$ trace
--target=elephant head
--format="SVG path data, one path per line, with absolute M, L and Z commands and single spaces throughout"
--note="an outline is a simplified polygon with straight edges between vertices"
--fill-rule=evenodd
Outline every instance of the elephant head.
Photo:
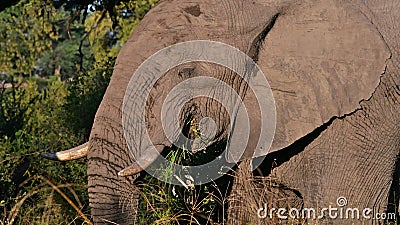
M 252 78 L 244 79 L 228 68 L 208 62 L 189 62 L 172 68 L 151 86 L 145 104 L 145 127 L 135 128 L 135 124 L 131 124 L 131 139 L 140 143 L 146 132 L 151 140 L 153 148 L 160 152 L 172 146 L 162 126 L 162 108 L 171 90 L 185 80 L 205 76 L 220 80 L 229 85 L 231 90 L 193 83 L 184 90 L 205 89 L 208 97 L 197 97 L 185 103 L 179 113 L 179 126 L 183 127 L 188 120 L 200 121 L 204 118 L 212 118 L 215 123 L 213 136 L 209 138 L 208 145 L 228 138 L 235 126 L 229 117 L 229 112 L 213 97 L 217 94 L 229 98 L 234 90 L 244 104 L 248 114 L 250 134 L 242 160 L 258 156 L 281 151 L 288 148 L 323 126 L 329 126 L 333 121 L 345 118 L 364 108 L 360 102 L 369 100 L 377 89 L 387 68 L 396 68 L 398 54 L 393 53 L 394 47 L 399 47 L 396 34 L 387 27 L 385 21 L 391 21 L 398 26 L 396 12 L 400 11 L 399 4 L 391 3 L 378 8 L 380 4 L 362 1 L 338 1 L 308 0 L 302 1 L 278 0 L 214 0 L 198 1 L 165 0 L 158 3 L 143 19 L 128 42 L 123 47 L 119 54 L 110 83 L 97 112 L 88 143 L 77 149 L 46 155 L 51 158 L 73 159 L 87 154 L 89 165 L 88 169 L 90 206 L 95 223 L 112 222 L 120 224 L 131 224 L 135 222 L 138 204 L 138 192 L 133 183 L 141 170 L 152 164 L 155 159 L 147 150 L 149 146 L 141 145 L 131 150 L 127 144 L 123 118 L 125 113 L 142 113 L 135 104 L 135 95 L 131 96 L 132 104 L 128 106 L 128 111 L 124 110 L 124 101 L 130 82 L 140 82 L 131 79 L 137 69 L 152 55 L 165 48 L 178 43 L 196 40 L 205 40 L 224 43 L 243 52 L 256 63 L 266 77 L 275 100 L 276 114 L 276 129 L 272 144 L 263 150 L 255 149 L 263 128 L 260 121 L 262 116 L 255 93 L 248 85 Z M 144 164 L 136 164 L 136 158 L 142 156 Z M 288 185 L 298 188 L 295 182 L 285 181 Z M 376 13 L 381 9 L 386 17 Z M 149 88 L 144 81 L 143 90 Z M 194 53 L 202 49 L 191 49 Z M 306 192 L 311 190 L 301 189 Z

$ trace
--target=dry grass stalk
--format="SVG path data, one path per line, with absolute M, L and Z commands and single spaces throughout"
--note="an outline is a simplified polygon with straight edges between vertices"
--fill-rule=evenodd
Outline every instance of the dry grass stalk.
M 79 215 L 81 217 L 84 219 L 85 223 L 92 225 L 91 221 L 84 214 L 67 195 L 60 190 L 60 188 L 67 188 L 70 190 L 74 190 L 70 187 L 74 184 L 56 185 L 54 184 L 50 181 L 42 176 L 36 176 L 29 179 L 27 180 L 34 180 L 39 179 L 45 182 L 43 183 L 38 185 L 32 189 L 27 193 L 20 199 L 17 202 L 10 211 L 7 218 L 7 224 L 12 225 L 17 217 L 22 207 L 22 206 L 27 199 L 38 193 L 48 190 L 52 190 L 52 193 L 54 193 L 54 191 L 61 195 L 62 198 L 68 202 L 68 203 Z M 79 199 L 76 193 L 74 191 L 70 193 L 72 193 L 75 199 Z M 82 209 L 82 205 L 79 200 L 77 200 L 78 204 Z M 42 187 L 46 184 L 50 186 L 51 187 Z M 49 198 L 52 197 L 52 194 L 49 197 Z M 46 200 L 49 201 L 49 199 Z

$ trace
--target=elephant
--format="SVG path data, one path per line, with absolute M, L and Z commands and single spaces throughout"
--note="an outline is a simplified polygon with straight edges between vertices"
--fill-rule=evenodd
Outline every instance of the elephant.
M 146 129 L 156 149 L 161 152 L 172 146 L 163 133 L 160 116 L 163 102 L 170 90 L 185 79 L 202 76 L 209 76 L 223 81 L 233 88 L 243 100 L 249 111 L 250 134 L 247 147 L 236 170 L 228 216 L 227 224 L 262 224 L 273 223 L 257 216 L 257 209 L 262 208 L 265 201 L 274 201 L 273 195 L 284 196 L 295 200 L 298 209 L 327 207 L 368 209 L 369 215 L 394 214 L 399 200 L 399 164 L 398 159 L 400 147 L 400 50 L 400 2 L 396 0 L 379 1 L 375 0 L 207 0 L 201 1 L 179 0 L 161 0 L 142 20 L 127 43 L 122 48 L 116 61 L 112 78 L 97 112 L 88 142 L 74 149 L 46 154 L 49 159 L 68 160 L 88 156 L 88 188 L 92 218 L 95 224 L 112 222 L 119 224 L 136 224 L 139 196 L 138 188 L 134 184 L 139 172 L 152 163 L 152 158 L 145 166 L 136 164 L 136 158 L 126 143 L 123 124 L 123 103 L 129 82 L 134 73 L 145 60 L 163 48 L 179 43 L 196 40 L 207 40 L 220 42 L 234 47 L 247 54 L 263 72 L 273 94 L 276 110 L 276 128 L 271 147 L 262 151 L 263 157 L 252 157 L 251 150 L 255 147 L 261 127 L 254 94 L 241 79 L 228 69 L 211 63 L 199 62 L 188 63 L 169 70 L 153 87 L 146 103 Z M 230 126 L 227 111 L 222 109 L 218 101 L 197 97 L 184 106 L 179 118 L 182 124 L 190 118 L 198 120 L 205 117 L 214 118 L 216 134 L 210 142 L 217 143 L 226 139 L 234 128 Z M 322 217 L 327 224 L 381 224 L 385 219 L 365 217 L 357 219 Z M 255 182 L 255 172 L 251 172 L 254 161 L 265 159 L 258 167 L 265 177 L 259 179 L 273 179 L 275 184 L 272 189 L 261 182 Z M 139 155 L 146 149 L 135 149 Z M 258 188 L 265 191 L 255 192 L 251 189 Z M 275 166 L 270 168 L 271 160 Z

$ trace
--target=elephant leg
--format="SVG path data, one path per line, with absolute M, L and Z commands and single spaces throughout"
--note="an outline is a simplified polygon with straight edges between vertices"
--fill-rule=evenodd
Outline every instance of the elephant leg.
M 340 208 L 337 204 L 337 199 L 344 196 L 347 200 L 347 205 L 343 208 L 357 208 L 361 211 L 366 208 L 373 209 L 372 216 L 378 213 L 388 213 L 388 206 L 399 202 L 392 197 L 400 194 L 391 192 L 398 190 L 398 178 L 397 163 L 400 147 L 400 85 L 399 62 L 392 60 L 388 65 L 380 83 L 370 99 L 361 102 L 362 108 L 343 118 L 335 118 L 332 123 L 325 126 L 324 131 L 299 153 L 273 170 L 272 175 L 285 185 L 299 190 L 304 199 L 304 207 L 311 207 L 318 208 L 331 206 Z M 354 223 L 350 220 L 342 220 L 325 218 L 335 224 Z M 367 220 L 366 224 L 376 224 L 379 220 Z M 360 219 L 355 222 L 360 224 Z
M 287 220 L 282 220 L 275 217 L 271 218 L 266 214 L 273 208 L 295 208 L 299 210 L 302 208 L 303 202 L 302 198 L 296 191 L 277 183 L 275 179 L 270 177 L 255 177 L 250 169 L 251 167 L 251 160 L 244 160 L 238 167 L 234 175 L 234 180 L 231 193 L 229 199 L 228 219 L 227 224 L 282 224 L 286 224 Z

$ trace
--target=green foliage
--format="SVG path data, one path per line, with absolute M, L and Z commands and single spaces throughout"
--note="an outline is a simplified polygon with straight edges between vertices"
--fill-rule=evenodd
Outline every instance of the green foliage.
M 39 187 L 42 183 L 33 178 L 38 174 L 44 177 L 48 177 L 58 183 L 73 183 L 85 185 L 86 170 L 85 172 L 86 163 L 82 160 L 71 163 L 61 164 L 41 159 L 39 153 L 72 147 L 83 140 L 76 136 L 63 124 L 62 116 L 63 112 L 61 106 L 66 102 L 67 90 L 63 83 L 57 81 L 49 84 L 45 90 L 41 91 L 36 83 L 31 81 L 26 81 L 27 86 L 23 88 L 14 88 L 7 91 L 3 91 L 2 98 L 3 102 L 11 102 L 15 108 L 3 108 L 2 116 L 7 119 L 10 123 L 17 124 L 19 129 L 11 135 L 3 135 L 0 140 L 0 146 L 1 176 L 0 185 L 1 199 L 4 203 L 5 209 L 11 209 L 22 196 Z M 48 190 L 44 190 L 38 195 L 33 195 L 31 200 L 32 204 L 28 202 L 22 208 L 24 213 L 26 209 L 34 216 L 41 215 L 43 208 L 31 208 L 35 203 L 47 198 L 52 193 Z M 71 211 L 63 200 L 54 196 L 54 203 L 65 207 L 65 212 Z M 86 191 L 84 187 L 74 190 L 80 193 L 82 200 L 87 201 Z M 22 217 L 17 219 L 17 223 L 25 224 L 27 218 Z M 1 127 L 0 131 L 6 131 L 5 127 Z M 19 116 L 11 116 L 16 114 Z M 2 216 L 9 216 L 9 214 Z
M 22 89 L 13 88 L 9 91 L 2 89 L 0 91 L 0 136 L 14 138 L 16 132 L 22 128 L 28 117 L 30 112 L 29 107 L 38 99 L 39 95 L 35 94 L 27 96 L 28 90 Z M 12 84 L 16 85 L 15 84 L 11 78 Z
M 50 50 L 52 45 L 52 40 L 56 39 L 56 31 L 53 30 L 52 22 L 55 12 L 53 8 L 48 5 L 45 1 L 35 0 L 30 1 L 24 0 L 16 6 L 7 9 L 0 14 L 0 72 L 4 72 L 10 75 L 31 76 L 33 71 L 33 67 L 37 59 L 45 52 Z
M 66 104 L 63 106 L 65 111 L 67 112 L 64 117 L 64 121 L 69 121 L 68 126 L 77 134 L 81 135 L 87 139 L 89 135 L 95 114 L 104 94 L 112 74 L 115 58 L 108 58 L 110 59 L 103 62 L 95 63 L 92 68 L 81 72 L 81 74 L 74 79 L 73 79 L 68 87 L 69 93 Z
M 104 94 L 112 73 L 114 64 L 117 56 L 122 46 L 128 39 L 131 35 L 139 22 L 150 8 L 153 7 L 158 0 L 139 0 L 135 1 L 128 1 L 115 6 L 115 10 L 118 14 L 117 18 L 119 25 L 115 27 L 111 17 L 104 11 L 97 11 L 92 13 L 85 21 L 85 36 L 87 36 L 87 41 L 84 46 L 86 46 L 84 62 L 90 61 L 91 63 L 83 64 L 83 67 L 79 68 L 79 75 L 75 77 L 70 84 L 69 89 L 70 93 L 65 108 L 69 116 L 70 126 L 75 133 L 79 133 L 86 137 L 88 137 L 95 114 Z
M 18 4 L 0 12 L 0 78 L 7 83 L 15 84 L 13 88 L 0 90 L 0 223 L 29 224 L 82 224 L 89 215 L 87 190 L 86 163 L 85 159 L 64 163 L 55 162 L 42 159 L 38 154 L 70 148 L 86 141 L 89 135 L 95 114 L 104 94 L 111 77 L 115 60 L 120 48 L 128 39 L 136 26 L 150 8 L 154 6 L 157 0 L 109 1 L 108 8 L 101 7 L 104 1 L 96 2 L 93 6 L 95 10 L 86 10 L 91 7 L 87 1 L 56 1 L 36 0 L 23 0 Z M 146 175 L 141 184 L 141 199 L 139 217 L 140 224 L 208 224 L 223 223 L 227 198 L 227 189 L 230 179 L 220 180 L 219 184 L 186 187 L 170 185 Z M 174 163 L 186 165 L 198 165 L 209 161 L 219 155 L 221 146 L 215 146 L 215 149 L 193 155 L 184 149 L 173 149 L 166 157 Z M 171 176 L 174 167 L 164 171 L 166 176 Z M 193 135 L 199 135 L 194 126 Z
M 145 15 L 159 0 L 138 0 L 134 1 L 122 2 L 117 8 L 120 13 L 121 11 L 121 15 L 118 21 L 119 27 L 118 38 L 122 44 L 126 42 L 130 36 L 134 29 Z
M 94 53 L 94 60 L 98 63 L 108 59 L 115 59 L 121 47 L 128 39 L 140 21 L 145 15 L 159 0 L 137 0 L 135 1 L 127 1 L 115 6 L 115 11 L 118 15 L 113 21 L 108 13 L 107 15 L 105 11 L 96 11 L 85 21 L 86 31 L 89 33 L 88 38 L 91 47 Z
M 196 186 L 186 183 L 186 186 L 174 185 L 168 184 L 149 175 L 145 175 L 144 180 L 137 185 L 141 188 L 141 199 L 139 207 L 139 224 L 224 224 L 226 216 L 226 211 L 228 199 L 228 190 L 232 179 L 228 176 L 219 179 L 217 183 Z M 194 154 L 183 148 L 174 148 L 167 154 L 166 159 L 173 163 L 171 166 L 166 169 L 162 173 L 166 179 L 171 178 L 174 170 L 174 164 L 194 166 L 210 161 L 220 154 L 225 145 L 223 142 L 212 146 L 205 151 L 210 154 L 202 153 L 202 155 Z
M 75 41 L 70 40 L 66 40 L 58 44 L 56 48 L 53 51 L 45 52 L 42 57 L 38 60 L 36 65 L 38 69 L 37 73 L 44 77 L 55 77 L 55 79 L 65 80 L 72 77 L 77 76 L 77 68 L 76 63 L 79 59 L 76 53 L 79 46 Z

